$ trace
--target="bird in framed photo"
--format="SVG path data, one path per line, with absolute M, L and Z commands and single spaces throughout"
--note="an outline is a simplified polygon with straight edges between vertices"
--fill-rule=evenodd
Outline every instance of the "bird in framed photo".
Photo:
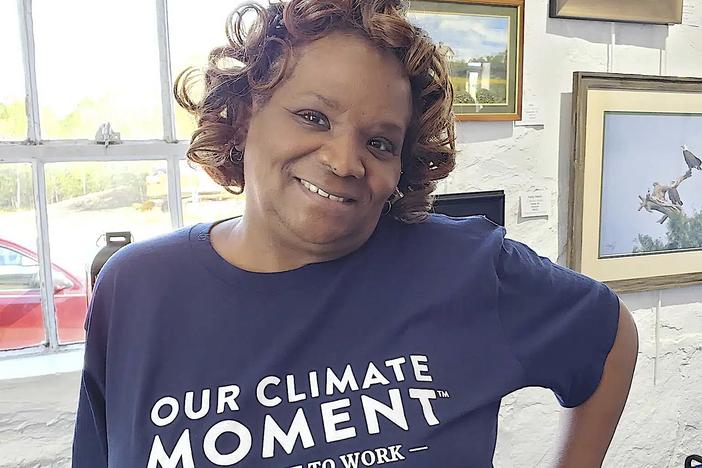
M 686 163 L 690 171 L 694 168 L 702 171 L 702 160 L 690 151 L 686 145 L 682 145 L 681 147 L 683 151 L 683 155 Z
M 667 192 L 670 200 L 673 204 L 679 206 L 683 206 L 683 202 L 680 197 L 680 195 L 677 189 L 674 185 L 675 185 L 675 181 L 672 181 L 670 187 Z

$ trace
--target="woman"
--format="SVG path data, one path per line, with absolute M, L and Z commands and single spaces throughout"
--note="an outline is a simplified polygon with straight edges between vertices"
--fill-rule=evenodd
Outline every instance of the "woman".
M 178 102 L 199 117 L 188 155 L 222 185 L 237 193 L 247 187 L 244 216 L 198 225 L 124 248 L 111 259 L 99 277 L 90 309 L 85 361 L 74 443 L 73 467 L 358 467 L 394 462 L 403 467 L 491 467 L 501 397 L 524 386 L 550 387 L 567 409 L 557 467 L 599 467 L 628 395 L 637 349 L 636 329 L 628 311 L 607 286 L 547 261 L 523 244 L 504 238 L 505 231 L 483 217 L 455 218 L 428 214 L 434 184 L 454 167 L 455 143 L 451 110 L 452 92 L 445 61 L 425 34 L 407 22 L 398 0 L 294 0 L 285 5 L 241 7 L 228 21 L 229 45 L 211 53 L 202 102 L 190 99 L 191 72 L 177 79 Z M 249 32 L 242 25 L 246 12 L 259 15 Z M 246 66 L 230 66 L 233 58 Z

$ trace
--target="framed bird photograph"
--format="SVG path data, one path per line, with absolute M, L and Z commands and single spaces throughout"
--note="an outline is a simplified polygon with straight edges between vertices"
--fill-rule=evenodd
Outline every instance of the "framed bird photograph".
M 411 1 L 408 20 L 428 33 L 448 60 L 449 77 L 454 89 L 453 108 L 456 120 L 476 120 L 507 121 L 521 120 L 524 34 L 524 0 L 446 0 L 420 1 Z
M 574 76 L 572 143 L 568 251 L 569 266 L 607 284 L 619 292 L 650 290 L 702 282 L 702 78 L 692 78 L 576 72 Z
M 678 24 L 682 23 L 683 5 L 683 0 L 555 0 L 550 0 L 549 16 L 555 18 L 580 19 L 590 20 L 662 24 Z

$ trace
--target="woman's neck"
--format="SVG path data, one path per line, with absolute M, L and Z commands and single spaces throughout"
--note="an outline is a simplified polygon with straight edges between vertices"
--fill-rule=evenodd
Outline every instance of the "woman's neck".
M 327 261 L 341 257 L 357 249 L 361 245 L 351 245 L 340 243 L 308 246 L 298 245 L 274 234 L 275 230 L 264 225 L 259 227 L 255 221 L 245 215 L 216 224 L 210 232 L 210 237 L 213 247 L 225 260 L 239 268 L 253 272 L 269 273 L 287 271 L 299 268 L 307 264 Z

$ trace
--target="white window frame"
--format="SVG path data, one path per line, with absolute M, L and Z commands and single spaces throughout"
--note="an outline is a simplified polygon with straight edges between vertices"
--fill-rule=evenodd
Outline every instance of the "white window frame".
M 46 287 L 53 284 L 51 265 L 46 188 L 45 183 L 45 164 L 58 162 L 133 161 L 155 160 L 166 161 L 168 178 L 168 204 L 172 229 L 183 227 L 183 214 L 181 202 L 180 164 L 185 158 L 188 142 L 178 141 L 176 136 L 174 100 L 171 94 L 173 85 L 171 66 L 167 0 L 155 0 L 157 36 L 159 51 L 163 135 L 162 140 L 127 140 L 122 143 L 105 146 L 89 140 L 42 140 L 36 75 L 32 4 L 32 0 L 17 0 L 17 6 L 24 68 L 27 123 L 27 139 L 21 142 L 5 141 L 0 143 L 0 163 L 28 163 L 32 165 L 34 201 L 38 239 L 37 249 L 40 266 L 41 294 L 46 341 L 41 345 L 14 350 L 0 351 L 0 360 L 10 357 L 57 353 L 82 349 L 83 343 L 63 345 L 59 344 L 52 287 Z M 102 122 L 95 122 L 96 131 Z

